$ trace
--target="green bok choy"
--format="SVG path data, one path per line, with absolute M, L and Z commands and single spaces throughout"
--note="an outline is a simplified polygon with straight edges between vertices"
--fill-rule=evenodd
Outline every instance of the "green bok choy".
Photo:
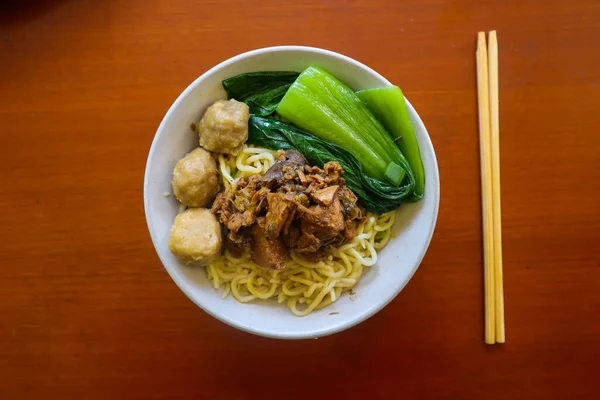
M 291 71 L 264 71 L 262 72 L 254 72 L 241 74 L 224 80 L 222 85 L 230 99 L 234 98 L 238 101 L 245 102 L 249 107 L 251 113 L 257 115 L 264 116 L 272 114 L 283 97 L 291 85 L 300 73 Z
M 418 143 L 411 123 L 409 117 L 403 93 L 399 87 L 395 86 L 371 89 L 359 91 L 356 94 L 383 125 L 387 131 L 391 134 L 395 142 L 407 160 L 415 176 L 415 197 L 420 198 L 424 195 L 425 174 Z
M 295 125 L 326 141 L 343 147 L 355 156 L 362 165 L 366 174 L 381 181 L 386 179 L 398 187 L 407 176 L 409 181 L 414 181 L 414 177 L 408 162 L 385 129 L 373 114 L 351 89 L 329 73 L 318 67 L 312 66 L 304 70 L 291 86 L 276 108 L 277 113 Z

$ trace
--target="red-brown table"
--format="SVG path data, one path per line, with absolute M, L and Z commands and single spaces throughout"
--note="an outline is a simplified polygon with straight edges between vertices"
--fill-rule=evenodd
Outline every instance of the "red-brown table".
M 34 0 L 3 2 L 0 24 L 0 399 L 319 399 L 600 399 L 600 203 L 600 1 L 493 1 L 408 0 L 398 1 L 285 1 Z M 159 122 L 174 99 L 197 76 L 220 61 L 248 49 L 281 44 L 303 44 L 335 50 L 366 63 L 403 88 L 427 126 L 437 152 L 442 182 L 441 208 L 434 238 L 420 269 L 402 293 L 374 318 L 344 333 L 311 341 L 276 341 L 245 334 L 212 319 L 188 300 L 170 279 L 155 254 L 146 228 L 142 200 L 143 174 L 147 152 Z M 483 341 L 481 218 L 475 65 L 476 31 L 498 29 L 500 48 L 500 95 L 507 344 L 488 348 Z

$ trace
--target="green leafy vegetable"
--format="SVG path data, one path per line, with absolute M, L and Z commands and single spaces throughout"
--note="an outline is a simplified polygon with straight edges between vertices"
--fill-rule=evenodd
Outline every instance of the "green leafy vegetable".
M 356 93 L 358 96 L 392 136 L 396 144 L 400 149 L 407 160 L 415 176 L 415 197 L 422 197 L 424 192 L 425 174 L 417 140 L 411 123 L 403 94 L 400 88 L 396 86 L 364 90 Z
M 264 71 L 241 74 L 224 80 L 222 84 L 227 94 L 229 99 L 234 98 L 239 101 L 245 102 L 250 107 L 250 112 L 256 115 L 264 116 L 272 114 L 275 110 L 277 106 L 299 74 L 298 72 L 288 71 Z
M 381 181 L 386 179 L 398 186 L 406 176 L 411 182 L 414 178 L 409 164 L 382 125 L 352 90 L 326 71 L 318 67 L 311 66 L 301 73 L 282 99 L 276 109 L 279 114 L 297 126 L 328 142 L 342 146 L 355 156 L 362 165 L 366 174 Z M 395 163 L 406 172 L 401 174 L 394 166 L 388 171 L 390 163 Z M 396 173 L 386 175 L 386 171 Z
M 357 196 L 361 204 L 374 213 L 379 214 L 397 209 L 404 200 L 411 200 L 414 189 L 414 180 L 410 174 L 399 187 L 369 176 L 364 173 L 361 163 L 345 148 L 321 139 L 292 125 L 274 119 L 251 115 L 249 123 L 249 134 L 248 143 L 276 150 L 297 150 L 305 156 L 310 164 L 322 167 L 326 163 L 330 161 L 338 161 L 344 170 L 344 177 L 347 185 Z

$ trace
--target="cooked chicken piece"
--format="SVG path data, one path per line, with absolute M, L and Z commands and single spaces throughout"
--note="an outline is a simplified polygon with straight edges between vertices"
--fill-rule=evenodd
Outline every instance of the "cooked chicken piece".
M 256 191 L 253 195 L 250 202 L 250 207 L 254 212 L 256 214 L 260 213 L 267 202 L 267 195 L 271 192 L 267 187 L 263 187 Z
M 250 238 L 251 228 L 242 228 L 239 232 L 229 231 L 227 237 L 229 241 L 241 247 L 246 247 L 251 245 L 252 239 Z
M 346 219 L 345 222 L 345 228 L 343 232 L 344 240 L 348 241 L 352 240 L 357 234 L 358 221 L 356 220 L 352 220 Z
M 321 206 L 319 205 L 311 207 L 312 213 L 306 214 L 303 218 L 309 223 L 316 226 L 334 231 L 341 232 L 344 228 L 344 217 L 341 208 L 341 204 L 338 198 L 335 196 L 332 202 L 329 206 Z
M 357 198 L 355 194 L 349 189 L 345 187 L 339 189 L 337 195 L 340 200 L 342 204 L 342 208 L 345 214 L 351 218 L 356 218 L 359 216 L 354 216 L 350 215 L 355 208 L 358 209 L 357 204 Z
M 247 227 L 245 228 L 241 228 L 239 232 L 229 231 L 226 237 L 225 245 L 228 250 L 236 257 L 240 257 L 243 253 L 246 248 L 250 248 L 252 244 L 251 233 L 251 228 Z M 225 228 L 226 232 L 228 230 Z
M 243 223 L 242 215 L 236 213 L 231 216 L 225 223 L 226 227 L 231 231 L 236 232 L 242 227 L 242 221 Z
M 222 224 L 226 224 L 231 217 L 231 215 L 235 212 L 232 198 L 221 191 L 217 196 L 211 208 L 211 212 L 215 215 Z
M 291 248 L 295 247 L 301 235 L 301 231 L 300 229 L 299 222 L 297 221 L 292 221 L 288 230 L 288 234 L 286 235 L 282 235 L 285 244 L 290 248 Z
M 281 269 L 285 269 L 285 262 L 288 256 L 288 252 L 283 241 L 279 236 L 274 239 L 270 239 L 267 234 L 266 222 L 264 217 L 258 217 L 252 227 L 252 233 L 253 243 L 251 249 L 251 255 L 254 262 L 261 266 L 266 268 Z
M 289 215 L 287 219 L 284 224 L 282 231 L 281 231 L 283 235 L 288 235 L 293 222 L 296 216 L 296 212 L 297 208 L 295 206 L 292 211 Z
M 301 184 L 304 185 L 308 182 L 306 177 L 303 171 L 298 169 L 297 174 Z
M 328 206 L 332 204 L 332 202 L 338 191 L 339 187 L 338 185 L 334 185 L 323 189 L 320 189 L 310 194 L 312 200 L 321 205 Z
M 319 250 L 321 246 L 321 242 L 319 238 L 317 238 L 314 234 L 304 231 L 300 237 L 297 241 L 295 245 L 296 252 L 301 254 L 304 253 L 313 253 Z
M 326 187 L 325 178 L 319 173 L 318 173 L 311 172 L 306 174 L 306 178 L 308 185 L 306 192 L 309 193 L 313 192 Z
M 345 217 L 345 229 L 343 233 L 346 240 L 351 240 L 356 236 L 358 224 L 363 221 L 364 217 L 362 210 L 357 205 L 357 197 L 352 191 L 344 187 L 338 191 L 337 195 L 340 200 Z
M 346 181 L 340 176 L 343 174 L 343 169 L 339 163 L 334 161 L 330 161 L 325 164 L 323 168 L 323 171 L 326 177 L 325 180 L 329 185 L 338 184 L 342 184 Z
M 358 200 L 356 196 L 351 190 L 346 187 L 342 187 L 344 188 L 340 188 L 338 192 L 338 196 L 342 202 L 344 207 L 346 206 L 346 202 L 353 205 L 356 205 L 357 201 Z
M 267 195 L 268 209 L 266 216 L 266 224 L 268 236 L 273 239 L 277 237 L 281 232 L 295 207 L 294 203 L 288 200 L 284 194 L 280 193 L 270 193 Z
M 256 190 L 260 183 L 260 179 L 253 176 L 249 176 L 240 180 L 238 183 L 241 188 L 235 192 L 219 193 L 212 207 L 211 212 L 218 216 L 220 222 L 226 226 L 229 230 L 237 232 L 240 228 L 252 225 L 263 206 L 266 200 L 269 189 L 264 187 Z
M 344 241 L 339 238 L 345 228 L 344 217 L 342 213 L 339 199 L 335 197 L 331 205 L 327 207 L 324 207 L 319 205 L 311 207 L 311 213 L 305 213 L 301 221 L 301 228 L 304 233 L 309 233 L 315 235 L 320 241 L 322 247 L 337 242 Z

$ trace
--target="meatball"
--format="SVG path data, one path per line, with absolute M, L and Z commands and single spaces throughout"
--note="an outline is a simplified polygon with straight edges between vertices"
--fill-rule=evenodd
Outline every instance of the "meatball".
M 169 242 L 168 244 L 171 251 L 178 259 L 186 264 L 192 264 L 201 266 L 205 266 L 216 258 L 220 253 L 222 244 L 221 227 L 215 216 L 208 209 L 202 208 L 190 208 L 176 216 L 173 226 L 171 229 Z
M 209 107 L 204 114 L 198 125 L 198 130 L 200 137 L 199 144 L 204 148 L 213 152 L 235 154 L 239 153 L 248 136 L 249 107 L 244 103 L 232 99 L 230 100 L 218 100 Z
M 183 204 L 190 207 L 202 207 L 208 205 L 214 198 L 220 189 L 219 176 L 216 162 L 209 152 L 201 148 L 197 148 L 178 161 L 173 172 L 172 183 L 173 192 L 178 200 Z

